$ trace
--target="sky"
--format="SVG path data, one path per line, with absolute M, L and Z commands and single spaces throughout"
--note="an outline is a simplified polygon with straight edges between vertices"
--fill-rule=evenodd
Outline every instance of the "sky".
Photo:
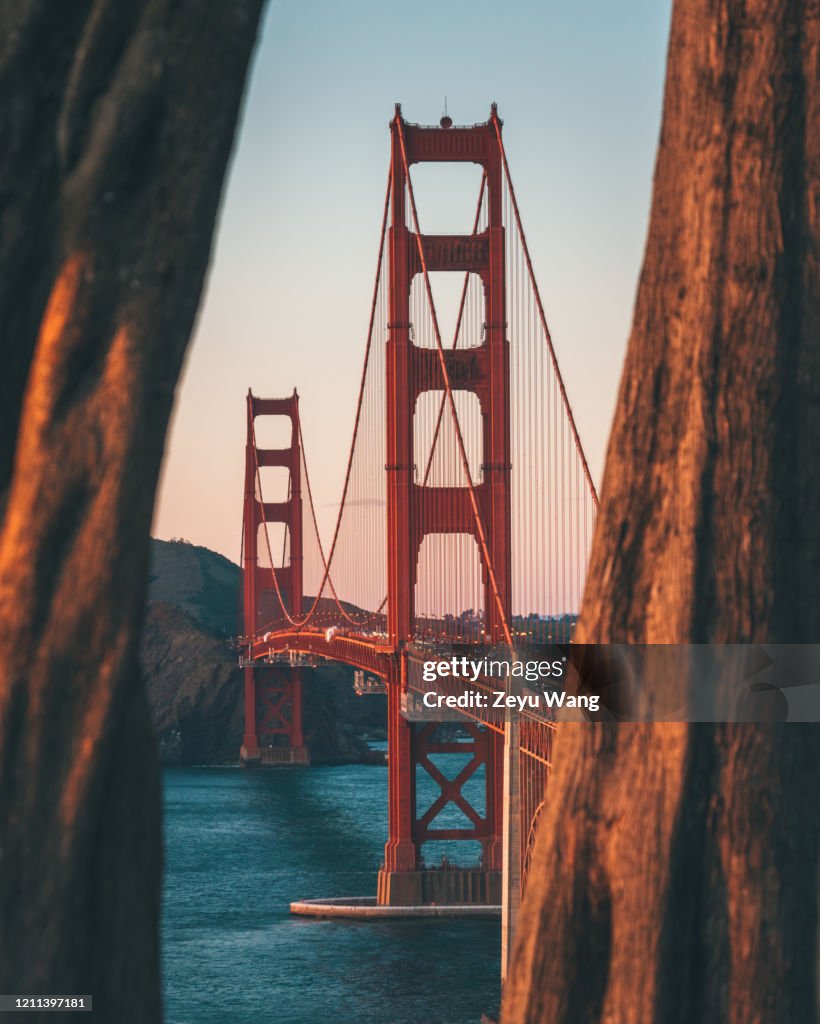
M 389 159 L 389 122 L 398 101 L 408 121 L 436 124 L 446 106 L 456 125 L 486 120 L 493 100 L 504 122 L 504 141 L 543 304 L 593 478 L 600 483 L 645 242 L 661 110 L 671 0 L 509 0 L 504 5 L 475 0 L 416 0 L 412 5 L 386 0 L 281 0 L 269 3 L 255 56 L 220 214 L 204 298 L 178 390 L 152 530 L 160 538 L 181 537 L 239 560 L 244 470 L 245 395 L 285 396 L 297 388 L 311 480 L 324 538 L 329 534 L 340 495 L 362 364 Z M 420 167 L 417 191 L 423 230 L 447 232 L 455 209 L 473 211 L 478 168 L 444 167 L 436 180 Z

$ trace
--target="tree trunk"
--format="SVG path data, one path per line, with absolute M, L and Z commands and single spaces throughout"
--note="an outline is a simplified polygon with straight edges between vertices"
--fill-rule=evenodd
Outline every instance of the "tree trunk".
M 0 536 L 0 993 L 93 995 L 98 1020 L 143 1023 L 161 1020 L 158 951 L 161 832 L 157 756 L 137 659 L 145 595 L 149 530 L 156 482 L 176 380 L 198 305 L 223 181 L 260 14 L 261 0 L 201 4 L 190 0 L 73 0 L 69 3 L 9 0 L 0 8 L 0 329 L 0 499 L 5 507 Z
M 577 639 L 597 643 L 817 643 L 820 639 L 820 478 L 815 466 L 820 444 L 820 314 L 817 203 L 820 140 L 817 77 L 820 9 L 814 0 L 676 0 L 673 12 L 664 111 L 646 255 L 606 466 L 601 509 Z M 503 1023 L 614 1024 L 810 1024 L 816 1020 L 819 731 L 811 725 L 662 724 L 560 726 L 554 765 L 504 1003 Z

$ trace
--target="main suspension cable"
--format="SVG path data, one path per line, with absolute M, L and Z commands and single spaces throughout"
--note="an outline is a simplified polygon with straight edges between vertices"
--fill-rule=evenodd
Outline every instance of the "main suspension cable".
M 588 465 L 560 369 L 547 322 L 535 276 L 522 223 L 497 116 L 493 115 L 492 119 L 509 190 L 515 219 L 524 254 L 529 276 L 534 293 L 540 320 L 545 336 L 553 368 L 558 384 L 563 403 L 571 428 L 576 449 L 597 511 L 598 505 L 598 495 Z
M 271 564 L 271 573 L 278 602 L 285 617 L 292 626 L 299 630 L 309 622 L 319 604 L 325 585 L 329 581 L 330 567 L 335 552 L 345 505 L 360 422 L 368 367 L 372 348 L 373 332 L 384 251 L 384 245 L 392 184 L 392 169 L 388 176 L 381 228 L 379 249 L 365 354 L 360 384 L 352 438 L 348 455 L 346 472 L 340 505 L 328 558 L 325 558 L 318 530 L 305 458 L 305 474 L 314 526 L 323 568 L 323 577 L 311 607 L 303 618 L 294 618 L 285 606 L 272 559 L 267 525 L 262 508 L 265 539 Z M 258 455 L 256 445 L 255 426 L 252 427 L 255 473 L 259 495 L 256 500 L 263 506 Z M 354 622 L 343 608 L 331 580 L 330 587 L 336 604 L 343 616 Z M 299 427 L 301 448 L 302 443 L 301 421 Z

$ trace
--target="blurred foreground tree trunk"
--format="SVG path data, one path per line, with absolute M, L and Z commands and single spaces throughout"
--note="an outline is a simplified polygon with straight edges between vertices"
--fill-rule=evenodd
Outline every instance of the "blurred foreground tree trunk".
M 148 541 L 155 487 L 177 378 L 201 294 L 221 191 L 263 0 L 197 3 L 192 0 L 3 0 L 0 10 L 0 557 L 0 992 L 30 994 L 89 993 L 99 1020 L 147 1024 L 161 1020 L 158 951 L 161 826 L 156 754 L 137 658 L 145 595 Z
M 647 247 L 602 490 L 602 504 L 577 639 L 592 643 L 820 643 L 820 311 L 817 208 L 820 167 L 819 6 L 815 0 L 674 0 L 664 110 Z M 813 1024 L 816 1020 L 820 731 L 817 726 L 672 724 L 660 725 L 562 725 L 504 1005 L 503 1024 L 626 1024 Z

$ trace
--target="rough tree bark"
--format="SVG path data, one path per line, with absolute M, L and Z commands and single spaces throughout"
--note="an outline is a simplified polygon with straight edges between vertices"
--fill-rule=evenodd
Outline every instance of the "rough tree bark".
M 578 638 L 588 642 L 820 642 L 820 478 L 815 465 L 820 445 L 820 312 L 817 205 L 819 158 L 818 60 L 820 8 L 815 0 L 675 0 L 672 22 L 663 120 L 646 254 L 603 484 L 601 509 Z M 805 1024 L 816 1021 L 819 737 L 816 725 L 617 725 L 562 725 L 503 1012 L 504 1023 Z
M 0 993 L 91 993 L 99 1020 L 146 1023 L 161 1020 L 158 954 L 158 927 L 161 856 L 159 787 L 154 744 L 137 663 L 153 499 L 174 388 L 200 297 L 217 209 L 263 0 L 233 0 L 229 3 L 161 0 L 6 0 L 0 8 L 0 367 L 0 493 L 4 514 L 0 536 Z

